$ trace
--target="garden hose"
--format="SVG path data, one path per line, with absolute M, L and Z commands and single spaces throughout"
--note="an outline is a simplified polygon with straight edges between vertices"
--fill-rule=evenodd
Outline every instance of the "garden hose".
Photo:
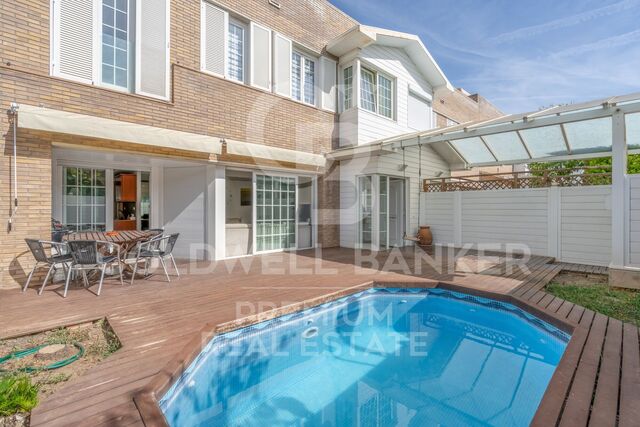
M 84 355 L 85 351 L 84 347 L 79 342 L 74 342 L 73 345 L 78 349 L 77 353 L 67 358 L 63 359 L 42 367 L 38 367 L 28 366 L 17 369 L 17 371 L 25 372 L 29 373 L 33 372 L 51 370 L 57 369 L 68 365 L 74 362 Z M 16 351 L 0 358 L 0 365 L 6 362 L 15 359 L 19 359 L 34 354 L 44 347 L 51 345 L 52 344 L 44 344 L 42 345 Z M 0 372 L 9 372 L 7 370 L 0 368 Z

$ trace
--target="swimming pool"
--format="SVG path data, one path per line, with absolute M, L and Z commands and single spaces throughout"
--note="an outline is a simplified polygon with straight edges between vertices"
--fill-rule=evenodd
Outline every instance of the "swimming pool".
M 160 400 L 159 405 L 170 426 L 214 425 L 219 426 L 314 426 L 318 427 L 464 425 L 524 426 L 529 424 L 569 340 L 569 335 L 555 327 L 510 304 L 439 289 L 371 289 L 307 310 L 287 315 L 214 337 Z

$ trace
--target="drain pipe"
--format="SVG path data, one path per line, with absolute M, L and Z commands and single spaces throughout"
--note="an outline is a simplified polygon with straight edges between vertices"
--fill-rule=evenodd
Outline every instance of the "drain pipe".
M 13 102 L 10 107 L 9 112 L 11 116 L 11 120 L 13 128 L 13 206 L 11 214 L 8 223 L 8 231 L 11 231 L 13 226 L 13 219 L 17 212 L 18 206 L 18 196 L 17 173 L 17 125 L 18 111 L 19 107 L 17 103 Z

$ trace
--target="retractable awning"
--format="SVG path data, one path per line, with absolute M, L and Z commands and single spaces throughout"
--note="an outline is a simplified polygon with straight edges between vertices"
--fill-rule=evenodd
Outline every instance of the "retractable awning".
M 143 125 L 64 111 L 21 104 L 18 110 L 18 127 L 22 128 L 111 140 L 153 146 L 211 154 L 221 154 L 221 138 Z
M 528 163 L 534 161 L 549 161 L 584 158 L 604 157 L 612 153 L 613 117 L 620 114 L 625 122 L 627 147 L 629 153 L 640 153 L 640 93 L 613 97 L 579 104 L 554 107 L 540 111 L 504 116 L 494 119 L 467 123 L 433 130 L 409 133 L 375 141 L 367 145 L 380 147 L 380 151 L 396 150 L 417 145 L 430 145 L 454 169 L 474 167 Z M 334 151 L 344 156 L 348 150 Z
M 226 139 L 225 141 L 228 154 L 243 156 L 290 163 L 301 164 L 318 167 L 324 167 L 326 163 L 326 159 L 324 155 L 316 154 L 264 145 Z

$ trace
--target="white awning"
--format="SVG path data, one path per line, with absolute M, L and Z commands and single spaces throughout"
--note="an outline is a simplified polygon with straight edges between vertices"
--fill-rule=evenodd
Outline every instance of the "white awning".
M 167 129 L 69 112 L 21 104 L 18 110 L 18 126 L 21 128 L 60 133 L 112 140 L 152 146 L 212 154 L 221 154 L 221 138 Z
M 229 154 L 270 160 L 282 162 L 309 165 L 317 167 L 324 167 L 326 163 L 326 159 L 324 155 L 316 154 L 281 148 L 226 139 L 227 153 Z

